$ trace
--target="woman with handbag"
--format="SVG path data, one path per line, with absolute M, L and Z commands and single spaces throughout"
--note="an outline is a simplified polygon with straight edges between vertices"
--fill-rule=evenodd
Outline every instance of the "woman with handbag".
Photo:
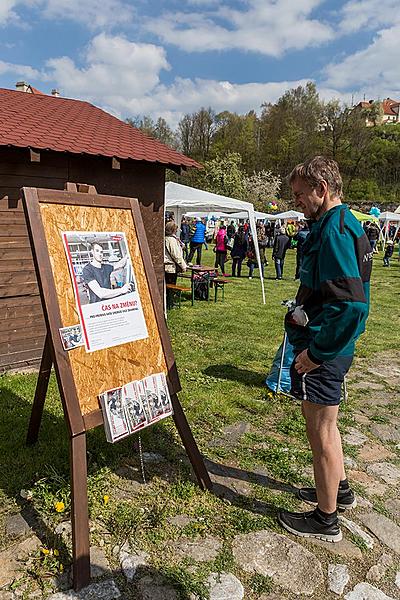
M 186 263 L 183 257 L 183 251 L 181 243 L 176 236 L 177 226 L 174 221 L 168 221 L 165 226 L 165 235 L 164 260 L 165 280 L 166 284 L 176 284 L 178 273 L 182 273 L 186 271 L 187 267 Z M 171 308 L 172 299 L 167 289 L 167 308 Z
M 216 236 L 216 244 L 214 250 L 216 254 L 215 259 L 215 268 L 221 269 L 221 274 L 225 275 L 225 264 L 227 256 L 227 244 L 226 227 L 225 225 L 221 225 Z

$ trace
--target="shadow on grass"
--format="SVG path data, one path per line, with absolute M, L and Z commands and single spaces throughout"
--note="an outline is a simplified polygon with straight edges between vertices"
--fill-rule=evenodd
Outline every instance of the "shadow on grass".
M 254 471 L 249 471 L 235 467 L 225 465 L 206 459 L 206 466 L 213 482 L 213 486 L 212 493 L 219 497 L 227 500 L 236 506 L 243 508 L 264 516 L 276 516 L 278 509 L 276 506 L 263 501 L 248 497 L 235 490 L 235 484 L 230 480 L 235 479 L 243 482 L 254 483 L 269 489 L 288 493 L 296 495 L 298 489 L 294 486 L 276 480 L 263 473 L 262 470 Z
M 256 372 L 241 368 L 231 364 L 219 364 L 215 365 L 212 365 L 203 370 L 203 374 L 211 376 L 216 378 L 237 381 L 244 384 L 257 387 L 266 388 L 265 383 L 266 374 L 261 374 Z

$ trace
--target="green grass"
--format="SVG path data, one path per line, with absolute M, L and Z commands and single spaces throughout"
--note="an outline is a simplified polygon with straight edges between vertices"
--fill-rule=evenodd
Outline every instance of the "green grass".
M 140 463 L 131 438 L 114 445 L 108 444 L 101 427 L 88 433 L 88 494 L 93 543 L 103 540 L 113 567 L 119 568 L 110 550 L 128 539 L 133 547 L 146 550 L 150 554 L 152 567 L 174 585 L 183 599 L 195 591 L 201 599 L 208 596 L 203 582 L 211 571 L 235 570 L 230 544 L 235 535 L 267 528 L 282 532 L 276 522 L 276 513 L 279 507 L 296 510 L 298 503 L 291 490 L 294 485 L 310 483 L 303 470 L 312 463 L 299 403 L 285 396 L 274 397 L 266 391 L 264 381 L 278 346 L 282 342 L 285 310 L 280 301 L 295 296 L 297 284 L 294 280 L 294 253 L 289 253 L 285 267 L 285 281 L 275 281 L 269 250 L 265 284 L 267 304 L 262 305 L 259 279 L 235 279 L 226 287 L 225 302 L 196 302 L 192 308 L 190 299 L 183 300 L 181 309 L 168 312 L 168 324 L 182 385 L 181 401 L 201 452 L 211 460 L 235 467 L 238 478 L 244 477 L 250 490 L 248 496 L 239 493 L 228 502 L 200 489 L 194 482 L 184 449 L 171 418 L 141 433 L 143 450 L 163 454 L 166 462 L 146 466 L 147 486 L 133 485 L 115 473 L 120 466 L 133 468 L 140 482 Z M 20 489 L 31 491 L 31 505 L 51 529 L 58 522 L 69 517 L 69 441 L 55 379 L 51 378 L 38 445 L 27 448 L 25 440 L 37 375 L 0 376 L 0 449 L 3 467 L 0 471 L 0 531 L 8 513 L 16 512 L 26 505 L 20 496 Z M 396 354 L 400 345 L 399 315 L 396 306 L 400 291 L 399 264 L 394 260 L 391 269 L 382 269 L 380 258 L 375 258 L 372 285 L 372 305 L 366 333 L 358 343 L 357 354 L 368 362 L 376 359 L 379 352 Z M 223 549 L 214 561 L 194 567 L 176 562 L 171 545 L 182 534 L 195 539 L 211 534 L 223 540 Z M 212 440 L 223 437 L 223 427 L 239 421 L 247 421 L 252 427 L 236 444 L 211 445 Z M 355 391 L 342 408 L 340 426 L 342 431 L 354 424 L 353 413 L 365 392 Z M 255 576 L 245 578 L 249 599 L 271 590 L 271 579 Z M 371 420 L 380 423 L 390 422 L 391 408 L 375 409 Z M 193 520 L 181 530 L 170 523 L 168 518 L 182 513 Z M 31 580 L 40 580 L 45 562 L 41 559 Z M 345 453 L 357 459 L 357 447 L 345 446 Z M 58 567 L 53 554 L 47 561 L 50 571 Z M 209 250 L 203 261 L 211 265 L 214 255 Z M 3 532 L 0 536 L 0 547 L 9 543 Z M 124 598 L 134 598 L 134 591 L 125 589 Z M 64 502 L 63 512 L 56 512 L 56 502 Z M 63 563 L 68 566 L 66 550 L 61 547 Z M 260 469 L 265 475 L 264 480 L 254 473 Z M 49 538 L 48 546 L 58 543 Z

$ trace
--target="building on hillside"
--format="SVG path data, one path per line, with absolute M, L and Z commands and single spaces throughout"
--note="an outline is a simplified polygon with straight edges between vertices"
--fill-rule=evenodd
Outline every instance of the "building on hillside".
M 395 100 L 388 98 L 377 103 L 373 100 L 359 102 L 355 107 L 357 109 L 363 109 L 367 111 L 373 108 L 378 109 L 375 113 L 375 118 L 369 117 L 367 113 L 366 120 L 366 125 L 371 126 L 392 123 L 400 123 L 400 101 Z
M 47 95 L 20 81 L 18 90 L 0 89 L 0 371 L 36 366 L 41 357 L 45 333 L 44 322 L 24 214 L 20 198 L 20 188 L 24 186 L 63 190 L 67 182 L 94 184 L 98 193 L 138 198 L 160 289 L 162 292 L 164 277 L 164 210 L 165 172 L 168 167 L 179 173 L 184 169 L 199 166 L 196 162 L 156 140 L 150 138 L 137 129 L 87 102 L 59 97 L 58 93 Z

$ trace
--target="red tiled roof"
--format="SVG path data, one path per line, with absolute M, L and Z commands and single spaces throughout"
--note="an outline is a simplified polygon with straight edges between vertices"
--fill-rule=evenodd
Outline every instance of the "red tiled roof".
M 396 107 L 398 111 L 399 103 L 398 101 L 388 98 L 384 100 L 383 99 L 382 105 L 384 113 L 384 114 L 389 115 L 393 115 L 397 116 L 398 112 L 392 109 Z
M 28 86 L 32 94 L 41 95 L 46 95 L 45 93 L 30 85 Z
M 39 94 L 33 94 L 0 88 L 0 146 L 31 147 L 38 150 L 42 149 L 79 154 L 97 155 L 165 164 L 184 167 L 200 167 L 197 162 L 170 148 L 164 144 L 147 136 L 139 130 L 87 102 Z

